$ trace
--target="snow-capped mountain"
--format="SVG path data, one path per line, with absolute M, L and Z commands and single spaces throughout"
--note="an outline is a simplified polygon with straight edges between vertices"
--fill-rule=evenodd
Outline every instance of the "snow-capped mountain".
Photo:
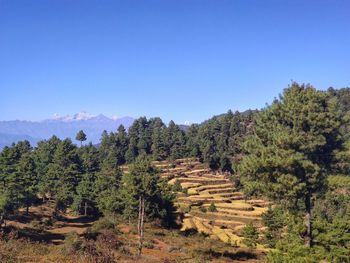
M 83 130 L 87 135 L 88 142 L 98 143 L 103 130 L 110 131 L 116 131 L 121 123 L 127 130 L 135 120 L 130 117 L 110 118 L 101 114 L 97 115 L 93 115 L 86 112 L 80 112 L 73 115 L 61 116 L 55 114 L 53 118 L 52 118 L 37 122 L 27 121 L 21 121 L 17 120 L 13 121 L 0 121 L 0 148 L 9 145 L 13 142 L 26 139 L 35 145 L 39 139 L 47 139 L 54 135 L 58 136 L 60 138 L 70 138 L 74 141 L 76 134 L 79 130 Z
M 63 121 L 67 122 L 74 121 L 79 121 L 92 119 L 99 115 L 92 115 L 92 114 L 85 112 L 87 111 L 83 111 L 78 113 L 77 113 L 73 115 L 69 115 L 61 116 L 58 114 L 54 114 L 53 118 L 46 120 L 47 121 Z M 105 117 L 105 116 L 101 114 L 98 116 L 102 116 Z

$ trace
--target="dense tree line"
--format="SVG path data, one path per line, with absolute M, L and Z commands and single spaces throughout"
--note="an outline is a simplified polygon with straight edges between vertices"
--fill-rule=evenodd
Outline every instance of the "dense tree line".
M 209 163 L 212 168 L 232 171 L 232 156 L 239 154 L 241 150 L 240 144 L 243 139 L 252 120 L 253 112 L 239 113 L 234 114 L 230 111 L 226 114 L 215 117 L 200 125 L 191 125 L 186 132 L 172 121 L 166 126 L 160 118 L 153 118 L 149 119 L 142 117 L 135 121 L 128 131 L 121 125 L 115 132 L 108 133 L 103 131 L 99 145 L 83 144 L 87 139 L 84 131 L 78 131 L 76 139 L 79 143 L 79 147 L 69 139 L 62 140 L 55 136 L 47 140 L 40 141 L 34 149 L 26 140 L 3 149 L 0 154 L 0 178 L 1 182 L 0 197 L 0 207 L 2 215 L 23 206 L 27 208 L 40 196 L 44 202 L 48 200 L 54 202 L 57 211 L 71 208 L 77 212 L 86 215 L 96 214 L 100 212 L 121 213 L 128 217 L 135 216 L 133 209 L 126 205 L 131 196 L 127 196 L 131 189 L 123 189 L 131 175 L 123 175 L 119 168 L 122 165 L 134 163 L 140 156 L 147 156 L 149 160 L 173 160 L 186 157 L 195 157 Z M 166 204 L 168 210 L 161 212 L 159 208 L 155 208 L 162 216 L 169 217 L 169 204 Z M 169 199 L 171 194 L 163 192 L 164 196 Z M 165 189 L 167 185 L 159 183 Z
M 229 111 L 228 113 L 213 118 L 199 125 L 195 124 L 191 125 L 185 132 L 181 127 L 172 121 L 166 126 L 160 118 L 152 118 L 148 120 L 144 117 L 137 119 L 127 132 L 123 126 L 119 127 L 118 131 L 109 133 L 103 132 L 100 146 L 99 148 L 101 161 L 109 157 L 116 158 L 118 165 L 133 162 L 137 156 L 144 154 L 149 155 L 154 160 L 172 160 L 187 157 L 196 157 L 209 164 L 214 169 L 221 169 L 225 171 L 232 171 L 232 157 L 239 155 L 242 151 L 241 144 L 250 128 L 255 111 L 249 111 L 242 113 Z
M 150 160 L 145 154 L 138 156 L 130 167 L 130 173 L 124 174 L 120 171 L 118 160 L 110 153 L 104 158 L 100 157 L 103 153 L 97 148 L 91 144 L 79 147 L 73 144 L 70 139 L 61 140 L 54 136 L 48 140 L 42 141 L 33 149 L 27 141 L 20 142 L 9 147 L 5 147 L 0 154 L 0 210 L 2 223 L 6 216 L 21 207 L 25 207 L 28 214 L 28 208 L 35 202 L 41 201 L 54 203 L 56 214 L 69 208 L 80 214 L 88 216 L 96 216 L 102 213 L 107 214 L 118 214 L 130 220 L 137 216 L 137 210 L 138 194 L 142 192 L 147 200 L 146 216 L 153 219 L 160 218 L 167 224 L 171 223 L 173 209 L 174 191 L 166 182 L 160 179 L 158 171 L 151 166 Z M 144 180 L 139 179 L 141 172 L 147 180 L 147 187 Z

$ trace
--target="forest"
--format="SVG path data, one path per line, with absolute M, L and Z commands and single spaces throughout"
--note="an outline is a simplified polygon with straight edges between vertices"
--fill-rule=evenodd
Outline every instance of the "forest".
M 59 218 L 66 212 L 100 221 L 104 218 L 118 218 L 119 222 L 137 225 L 138 246 L 136 254 L 141 255 L 146 243 L 143 224 L 157 222 L 163 229 L 176 229 L 179 223 L 179 212 L 176 207 L 177 193 L 183 190 L 178 183 L 171 185 L 162 177 L 158 168 L 152 164 L 165 162 L 174 163 L 177 159 L 192 158 L 206 165 L 212 170 L 225 175 L 244 195 L 246 199 L 263 198 L 272 203 L 262 215 L 263 227 L 258 229 L 252 224 L 247 224 L 243 230 L 244 241 L 249 253 L 262 253 L 263 260 L 274 262 L 350 262 L 350 88 L 318 90 L 310 85 L 293 83 L 263 109 L 240 112 L 229 112 L 214 117 L 202 123 L 184 127 L 171 122 L 166 124 L 159 118 L 139 117 L 127 131 L 122 125 L 114 132 L 103 131 L 99 145 L 91 144 L 83 131 L 78 131 L 75 140 L 58 138 L 54 134 L 50 139 L 41 141 L 34 147 L 27 141 L 21 141 L 3 149 L 0 154 L 0 247 L 11 241 L 12 228 L 9 223 L 20 209 L 25 214 L 30 214 L 30 208 L 42 204 L 51 204 L 54 210 L 52 218 Z M 17 262 L 7 256 L 5 249 L 0 249 L 0 261 Z M 113 257 L 101 259 L 91 256 L 90 262 L 116 262 Z M 83 247 L 78 248 L 76 253 L 87 250 Z M 264 248 L 259 252 L 258 243 Z

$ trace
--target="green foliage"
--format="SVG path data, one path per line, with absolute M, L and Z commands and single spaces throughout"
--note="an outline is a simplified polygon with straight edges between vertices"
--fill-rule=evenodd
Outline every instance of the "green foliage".
M 80 130 L 77 134 L 75 139 L 81 142 L 81 146 L 82 144 L 82 142 L 87 140 L 86 134 L 85 134 L 83 130 Z
M 135 218 L 138 211 L 138 201 L 140 196 L 145 197 L 145 211 L 146 217 L 151 219 L 158 218 L 163 219 L 165 223 L 171 223 L 174 208 L 173 203 L 175 196 L 170 186 L 164 181 L 160 179 L 158 171 L 152 166 L 149 159 L 144 155 L 142 155 L 137 158 L 133 164 L 129 166 L 129 173 L 123 175 L 120 193 L 123 212 L 124 217 L 129 218 Z
M 25 205 L 28 213 L 29 206 L 35 201 L 37 192 L 38 190 L 38 179 L 37 177 L 35 163 L 30 153 L 24 153 L 26 154 L 22 155 L 18 165 L 18 183 L 17 190 L 23 201 L 22 201 Z
M 176 192 L 182 192 L 183 190 L 183 189 L 179 180 L 176 180 L 173 186 L 173 191 Z
M 258 242 L 259 236 L 258 232 L 255 226 L 250 222 L 242 229 L 242 234 L 243 238 L 242 242 L 250 248 L 255 248 Z
M 350 247 L 350 199 L 349 195 L 345 195 L 335 189 L 326 192 L 325 197 L 317 200 L 312 211 L 313 217 L 313 231 L 314 243 L 312 248 L 305 247 L 303 239 L 305 232 L 305 228 L 302 221 L 298 215 L 289 214 L 289 213 L 280 208 L 269 209 L 263 216 L 263 220 L 268 229 L 265 235 L 271 239 L 266 238 L 267 244 L 278 249 L 270 251 L 268 255 L 269 262 L 319 262 L 323 260 L 330 262 L 349 262 L 350 256 L 348 252 Z
M 340 148 L 342 144 L 340 129 L 343 120 L 341 115 L 337 110 L 337 101 L 330 98 L 326 92 L 318 91 L 311 87 L 293 83 L 291 87 L 285 90 L 282 96 L 256 116 L 253 134 L 248 137 L 245 146 L 246 154 L 239 166 L 239 170 L 245 189 L 245 194 L 262 194 L 274 200 L 293 213 L 302 212 L 305 219 L 305 231 L 304 238 L 306 246 L 312 246 L 312 220 L 311 216 L 312 200 L 316 195 L 321 196 L 325 191 L 327 182 L 326 177 L 326 171 L 330 171 L 335 160 L 334 155 L 336 150 Z
M 333 176 L 328 176 L 328 184 L 329 188 L 333 190 L 338 189 L 350 189 L 350 176 L 338 175 L 331 175 Z
M 285 90 L 282 96 L 258 115 L 255 121 L 254 135 L 250 136 L 245 144 L 245 149 L 248 154 L 244 158 L 239 169 L 242 176 L 245 180 L 245 184 L 274 199 L 282 202 L 290 208 L 296 208 L 304 205 L 303 200 L 314 193 L 319 191 L 325 184 L 325 169 L 332 163 L 334 150 L 340 145 L 339 128 L 341 120 L 336 111 L 334 105 L 329 102 L 326 94 L 308 86 L 300 86 L 294 83 L 291 87 Z
M 48 164 L 48 170 L 46 174 L 45 181 L 46 187 L 45 187 L 55 201 L 58 209 L 63 209 L 69 206 L 73 203 L 76 188 L 79 183 L 81 179 L 82 168 L 82 164 L 76 146 L 72 144 L 71 139 L 64 139 L 58 146 L 55 152 L 52 163 Z
M 272 248 L 276 246 L 278 240 L 282 239 L 284 225 L 285 226 L 286 226 L 288 219 L 288 218 L 285 211 L 279 207 L 273 208 L 269 207 L 267 211 L 266 212 L 262 214 L 262 219 L 264 224 L 267 228 L 266 232 L 264 234 L 264 241 L 268 247 Z
M 206 213 L 207 212 L 207 208 L 203 206 L 200 206 L 199 209 L 202 213 Z
M 97 206 L 99 210 L 105 213 L 114 213 L 121 212 L 121 199 L 119 191 L 122 175 L 120 169 L 112 162 L 106 160 L 102 165 L 101 171 L 97 173 L 97 176 L 95 182 L 94 191 L 95 193 Z
M 214 202 L 211 202 L 211 203 L 207 210 L 209 211 L 207 212 L 217 212 L 217 209 Z

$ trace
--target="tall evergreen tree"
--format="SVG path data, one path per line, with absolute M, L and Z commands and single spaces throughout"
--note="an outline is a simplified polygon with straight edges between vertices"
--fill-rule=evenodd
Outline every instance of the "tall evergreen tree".
M 83 130 L 81 130 L 77 133 L 76 138 L 76 140 L 80 141 L 81 146 L 80 144 L 81 147 L 84 140 L 85 142 L 87 139 L 87 137 Z
M 140 243 L 139 244 L 139 254 L 141 254 L 142 249 L 144 220 L 147 218 L 170 218 L 167 213 L 170 213 L 168 202 L 172 202 L 170 193 L 166 191 L 171 189 L 161 187 L 161 181 L 158 172 L 151 164 L 149 158 L 145 155 L 140 155 L 135 161 L 134 163 L 129 166 L 129 172 L 123 176 L 121 195 L 124 209 L 123 210 L 124 215 L 130 218 L 133 217 L 138 216 L 138 231 Z
M 121 124 L 118 128 L 116 135 L 115 133 L 116 138 L 116 142 L 117 146 L 116 152 L 117 164 L 120 165 L 124 164 L 126 161 L 126 157 L 125 157 L 127 149 L 128 149 L 128 140 L 126 131 L 124 126 L 122 125 Z
M 36 195 L 38 191 L 38 179 L 37 177 L 35 163 L 33 159 L 29 153 L 22 155 L 18 166 L 19 185 L 20 189 L 19 188 L 20 193 L 22 196 L 23 202 L 26 208 L 26 214 L 28 214 L 30 205 L 35 201 Z
M 46 180 L 46 189 L 52 196 L 56 202 L 57 208 L 64 208 L 70 205 L 73 201 L 75 193 L 76 188 L 81 179 L 82 168 L 81 161 L 77 152 L 77 148 L 72 143 L 71 139 L 64 139 L 59 145 L 54 155 L 53 163 L 49 165 L 45 180 Z
M 334 150 L 340 146 L 339 128 L 341 124 L 341 119 L 336 109 L 336 101 L 330 100 L 325 92 L 317 91 L 310 86 L 299 85 L 294 82 L 291 87 L 285 90 L 282 96 L 258 115 L 255 122 L 253 133 L 245 144 L 246 155 L 241 163 L 239 171 L 244 181 L 246 191 L 252 192 L 257 191 L 279 202 L 292 211 L 299 211 L 304 214 L 305 226 L 305 245 L 312 246 L 311 211 L 313 199 L 316 194 L 320 194 L 326 183 L 326 173 L 334 157 Z

